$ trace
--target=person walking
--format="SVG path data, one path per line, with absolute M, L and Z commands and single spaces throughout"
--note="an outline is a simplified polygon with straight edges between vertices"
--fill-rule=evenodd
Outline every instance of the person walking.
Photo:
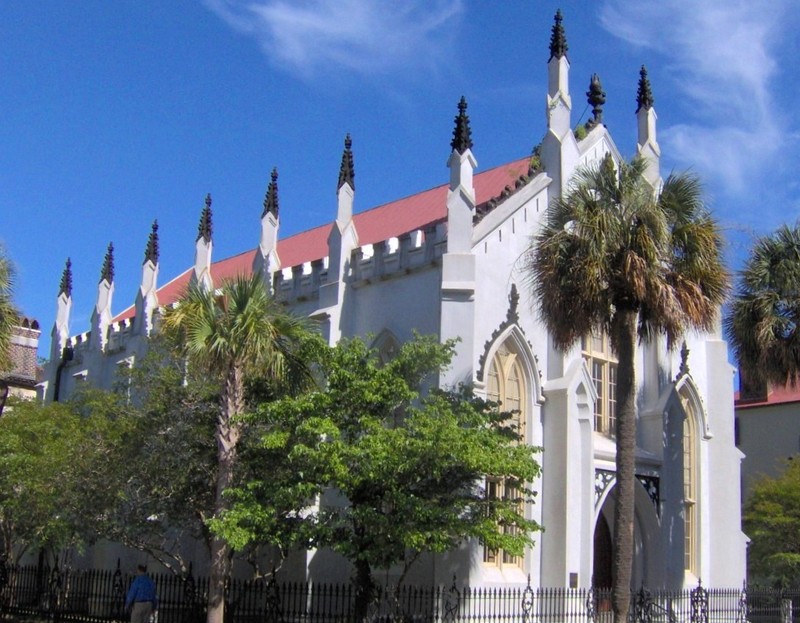
M 151 616 L 158 608 L 158 603 L 155 583 L 147 573 L 146 565 L 141 564 L 137 566 L 137 574 L 132 583 L 127 594 L 126 603 L 126 610 L 130 608 L 131 614 L 131 623 L 149 623 Z

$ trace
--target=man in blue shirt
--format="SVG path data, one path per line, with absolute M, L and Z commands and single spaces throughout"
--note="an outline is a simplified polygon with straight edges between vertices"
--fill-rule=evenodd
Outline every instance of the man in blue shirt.
M 137 568 L 137 575 L 134 579 L 127 594 L 126 603 L 126 609 L 131 608 L 131 623 L 149 623 L 151 615 L 158 607 L 155 584 L 146 571 L 146 566 L 140 564 Z

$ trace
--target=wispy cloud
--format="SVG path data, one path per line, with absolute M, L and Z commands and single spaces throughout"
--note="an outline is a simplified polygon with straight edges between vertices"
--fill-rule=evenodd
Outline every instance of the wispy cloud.
M 438 64 L 446 60 L 452 38 L 452 23 L 462 12 L 462 0 L 380 0 L 369 2 L 359 0 L 205 0 L 206 4 L 233 28 L 256 39 L 266 55 L 274 64 L 309 80 L 331 70 L 345 70 L 365 76 L 383 76 L 399 69 L 435 70 Z
M 733 193 L 741 192 L 778 156 L 786 142 L 783 130 L 785 124 L 772 91 L 778 67 L 774 47 L 780 37 L 782 20 L 792 0 L 776 0 L 768 6 L 746 0 L 661 0 L 655 3 L 638 0 L 607 0 L 600 12 L 602 25 L 614 35 L 633 45 L 654 51 L 665 60 L 668 73 L 674 81 L 673 90 L 686 98 L 687 122 L 662 129 L 661 142 L 679 162 L 690 164 L 721 182 Z

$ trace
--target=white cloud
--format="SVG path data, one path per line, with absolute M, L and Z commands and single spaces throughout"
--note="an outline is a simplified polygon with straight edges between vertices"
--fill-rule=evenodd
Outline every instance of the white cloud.
M 310 79 L 324 72 L 342 69 L 369 76 L 386 74 L 399 68 L 430 70 L 446 59 L 453 33 L 452 22 L 462 12 L 462 0 L 377 0 L 369 2 L 357 0 L 205 0 L 207 5 L 233 28 L 255 38 L 268 58 L 276 65 Z
M 672 156 L 682 163 L 689 164 L 721 181 L 734 193 L 739 192 L 756 178 L 785 145 L 784 122 L 772 92 L 777 65 L 773 47 L 779 40 L 782 18 L 792 0 L 777 0 L 769 5 L 745 0 L 664 0 L 644 2 L 640 0 L 608 0 L 601 10 L 601 23 L 609 32 L 632 45 L 654 51 L 666 60 L 666 70 L 675 82 L 671 90 L 687 99 L 688 123 L 662 128 L 661 141 Z

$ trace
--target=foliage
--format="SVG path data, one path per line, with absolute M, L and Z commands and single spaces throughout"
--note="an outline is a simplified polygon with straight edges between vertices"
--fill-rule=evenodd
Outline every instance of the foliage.
M 687 328 L 712 330 L 729 281 L 721 259 L 722 238 L 716 223 L 704 207 L 698 178 L 688 174 L 670 175 L 658 195 L 645 177 L 647 162 L 639 157 L 617 166 L 609 153 L 599 165 L 579 170 L 566 193 L 551 205 L 547 222 L 531 245 L 527 265 L 530 281 L 544 321 L 556 346 L 565 351 L 590 333 L 606 333 L 618 358 L 616 453 L 617 478 L 614 529 L 614 620 L 624 621 L 628 611 L 633 548 L 633 525 L 636 429 L 636 387 L 634 363 L 636 336 L 644 340 L 659 333 L 666 334 L 669 346 L 673 346 Z
M 751 580 L 763 580 L 782 588 L 800 588 L 800 461 L 787 461 L 785 472 L 777 478 L 764 477 L 755 485 L 744 510 L 744 528 L 751 540 L 748 551 L 748 574 Z
M 215 461 L 214 424 L 219 408 L 218 389 L 201 376 L 186 374 L 183 360 L 159 336 L 150 339 L 146 356 L 120 378 L 117 390 L 131 395 L 130 422 L 124 445 L 116 458 L 115 485 L 117 494 L 99 529 L 105 538 L 148 553 L 168 567 L 185 572 L 188 566 L 180 546 L 186 536 L 209 546 L 210 535 L 204 521 L 213 514 Z M 115 393 L 99 394 L 97 400 L 115 402 Z
M 15 273 L 13 264 L 6 255 L 2 246 L 0 244 L 0 416 L 2 416 L 9 393 L 9 387 L 2 373 L 11 369 L 13 365 L 10 354 L 11 339 L 14 328 L 19 323 L 19 313 L 13 303 L 13 290 Z
M 94 541 L 104 513 L 116 493 L 110 479 L 122 440 L 129 430 L 126 417 L 113 417 L 88 404 L 94 399 L 85 396 L 83 402 L 43 404 L 32 401 L 15 401 L 0 419 L 0 528 L 2 532 L 3 554 L 13 561 L 33 547 L 57 552 L 73 546 L 79 548 Z
M 238 276 L 221 284 L 218 292 L 207 292 L 200 282 L 191 284 L 177 305 L 167 310 L 164 319 L 164 332 L 182 349 L 192 365 L 226 383 L 227 376 L 234 368 L 244 375 L 253 374 L 266 378 L 302 384 L 302 374 L 291 374 L 304 371 L 303 362 L 297 360 L 294 354 L 298 343 L 309 329 L 307 322 L 286 312 L 279 302 L 270 296 L 261 274 Z
M 539 172 L 542 170 L 541 155 L 542 147 L 542 143 L 540 142 L 533 148 L 529 162 L 529 169 L 535 172 Z
M 728 276 L 721 259 L 722 239 L 718 226 L 703 204 L 701 187 L 696 177 L 686 174 L 669 175 L 658 198 L 644 176 L 646 162 L 640 158 L 620 163 L 618 171 L 609 154 L 600 165 L 579 171 L 566 196 L 554 202 L 549 212 L 547 224 L 533 242 L 528 264 L 530 280 L 549 330 L 560 348 L 567 349 L 593 330 L 615 337 L 614 324 L 621 310 L 633 309 L 638 312 L 638 333 L 641 338 L 664 332 L 673 346 L 687 328 L 711 330 L 728 287 Z
M 246 410 L 245 379 L 249 374 L 257 374 L 270 380 L 273 385 L 282 383 L 291 388 L 299 388 L 310 377 L 296 353 L 307 334 L 307 324 L 301 319 L 290 315 L 270 295 L 262 275 L 257 273 L 250 276 L 239 276 L 223 282 L 217 291 L 209 291 L 199 282 L 192 282 L 177 304 L 168 310 L 163 319 L 163 330 L 186 357 L 190 368 L 205 374 L 218 383 L 220 400 L 215 422 L 215 437 L 217 449 L 215 472 L 213 516 L 220 517 L 228 507 L 225 493 L 234 483 L 239 445 L 244 429 L 243 416 Z M 225 583 L 230 575 L 232 551 L 229 544 L 219 536 L 211 535 L 211 575 L 208 593 L 208 623 L 223 622 Z
M 793 227 L 784 225 L 772 234 L 758 239 L 755 243 L 743 270 L 739 276 L 738 285 L 732 305 L 725 319 L 726 332 L 746 380 L 756 385 L 771 382 L 781 385 L 794 381 L 800 372 L 800 342 L 797 328 L 800 321 L 800 222 Z
M 2 246 L 0 246 L 0 371 L 8 370 L 11 363 L 9 357 L 10 339 L 13 328 L 19 321 L 19 314 L 13 302 L 13 293 L 15 278 L 15 272 L 13 264 L 6 254 Z
M 521 554 L 539 525 L 523 516 L 524 504 L 535 496 L 529 485 L 540 473 L 533 456 L 538 449 L 519 443 L 519 435 L 509 424 L 509 414 L 500 414 L 496 407 L 477 399 L 466 389 L 447 392 L 436 389 L 422 395 L 453 356 L 454 343 L 440 344 L 433 338 L 418 337 L 402 346 L 394 359 L 382 366 L 376 353 L 358 339 L 341 342 L 333 348 L 319 347 L 319 372 L 325 383 L 317 390 L 264 405 L 253 418 L 263 428 L 261 451 L 267 470 L 244 487 L 231 492 L 232 507 L 212 527 L 238 547 L 263 540 L 286 549 L 299 545 L 331 548 L 352 562 L 360 594 L 370 593 L 373 570 L 403 564 L 403 575 L 422 552 L 448 552 L 469 538 L 478 538 L 489 546 Z M 487 500 L 482 484 L 485 477 L 505 478 L 519 496 L 514 498 Z

